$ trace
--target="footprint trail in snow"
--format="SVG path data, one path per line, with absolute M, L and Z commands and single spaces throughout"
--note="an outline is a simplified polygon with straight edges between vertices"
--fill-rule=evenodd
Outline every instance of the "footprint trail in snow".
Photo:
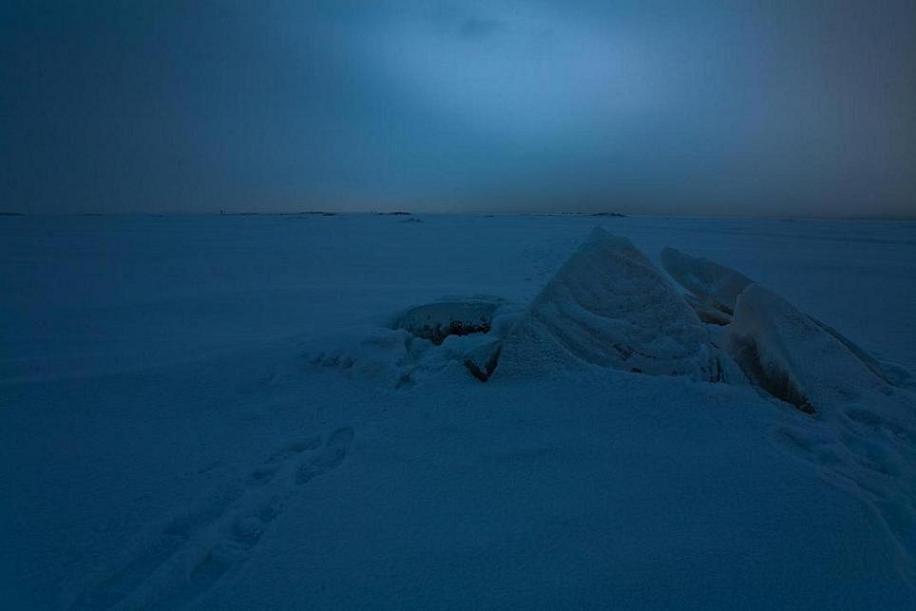
M 322 444 L 322 436 L 303 437 L 286 444 L 249 472 L 245 478 L 231 482 L 202 497 L 190 508 L 172 517 L 143 536 L 120 562 L 106 571 L 81 593 L 71 605 L 71 609 L 148 608 L 174 608 L 188 603 L 203 594 L 227 573 L 247 559 L 269 526 L 283 511 L 286 504 L 302 485 L 338 467 L 344 462 L 355 435 L 353 428 L 343 427 L 330 432 Z

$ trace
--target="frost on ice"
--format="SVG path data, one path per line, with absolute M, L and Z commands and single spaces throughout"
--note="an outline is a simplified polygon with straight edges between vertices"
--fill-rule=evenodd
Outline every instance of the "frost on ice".
M 566 262 L 540 293 L 503 342 L 499 363 L 500 373 L 529 373 L 588 364 L 653 375 L 684 375 L 711 381 L 719 379 L 719 364 L 706 329 L 691 308 L 648 260 L 628 239 L 611 235 L 599 228 L 594 230 L 590 237 Z

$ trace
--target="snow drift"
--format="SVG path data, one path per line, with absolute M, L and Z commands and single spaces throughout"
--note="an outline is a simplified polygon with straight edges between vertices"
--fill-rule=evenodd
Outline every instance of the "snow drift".
M 568 260 L 534 300 L 526 313 L 520 318 L 503 343 L 499 364 L 500 373 L 526 373 L 580 366 L 585 364 L 655 375 L 684 375 L 711 381 L 719 379 L 719 364 L 705 328 L 689 306 L 648 260 L 628 239 L 614 236 L 597 227 L 588 239 Z

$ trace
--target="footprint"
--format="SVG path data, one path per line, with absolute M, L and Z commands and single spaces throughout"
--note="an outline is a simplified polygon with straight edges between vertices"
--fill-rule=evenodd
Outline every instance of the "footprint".
M 841 417 L 820 427 L 811 424 L 805 427 L 782 426 L 773 432 L 773 440 L 789 453 L 816 466 L 819 474 L 824 480 L 854 496 L 871 507 L 894 546 L 899 551 L 901 567 L 916 582 L 916 486 L 912 484 L 913 434 L 911 429 L 896 421 L 897 415 L 890 416 L 861 405 L 851 405 L 840 411 Z
M 836 455 L 837 443 L 836 439 L 822 431 L 803 429 L 799 427 L 784 426 L 775 430 L 772 435 L 773 439 L 792 454 L 806 461 L 822 464 L 824 458 L 828 462 L 834 462 L 840 458 Z
M 883 418 L 872 411 L 864 408 L 849 408 L 844 413 L 845 417 L 849 424 L 855 427 L 880 434 L 884 434 L 894 440 L 899 442 L 910 443 L 912 439 L 916 438 L 912 430 L 892 420 Z
M 279 467 L 272 464 L 260 466 L 254 469 L 249 475 L 247 482 L 249 486 L 261 486 L 270 482 L 273 478 L 279 469 Z
M 893 449 L 882 443 L 876 443 L 862 436 L 850 434 L 843 435 L 843 441 L 847 448 L 854 454 L 861 465 L 877 473 L 889 476 L 900 476 L 903 470 L 900 457 Z
M 272 464 L 283 461 L 302 452 L 315 449 L 319 447 L 321 443 L 321 436 L 315 436 L 292 441 L 284 446 L 269 457 L 266 462 Z
M 882 418 L 874 412 L 866 408 L 853 407 L 845 410 L 844 414 L 849 421 L 853 423 L 869 427 L 877 431 L 882 423 Z
M 266 521 L 258 516 L 239 517 L 233 526 L 232 533 L 233 539 L 241 545 L 249 547 L 253 546 L 260 538 L 263 533 L 266 526 L 272 519 Z
M 275 452 L 260 465 L 254 468 L 249 474 L 246 482 L 249 487 L 258 487 L 269 483 L 281 469 L 285 461 L 297 455 L 307 451 L 317 449 L 321 443 L 321 436 L 315 436 L 290 442 Z
M 337 467 L 343 462 L 354 437 L 354 431 L 349 426 L 335 430 L 330 436 L 321 452 L 312 457 L 301 465 L 296 476 L 296 483 L 301 485 L 320 475 Z
M 320 436 L 291 440 L 251 470 L 245 480 L 232 482 L 206 495 L 147 534 L 120 566 L 86 588 L 69 607 L 73 609 L 106 609 L 118 606 L 143 608 L 163 606 L 169 608 L 186 604 L 208 590 L 228 572 L 245 560 L 297 489 L 294 484 L 301 484 L 340 465 L 345 458 L 355 434 L 351 426 L 333 430 L 322 447 Z M 308 452 L 314 452 L 297 467 L 292 459 Z

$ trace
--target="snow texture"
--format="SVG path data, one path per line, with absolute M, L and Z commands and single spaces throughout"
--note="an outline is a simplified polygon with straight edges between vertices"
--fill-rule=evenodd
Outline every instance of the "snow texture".
M 813 415 L 819 423 L 810 427 L 787 427 L 776 431 L 775 438 L 800 456 L 816 464 L 833 484 L 858 496 L 882 518 L 884 525 L 896 539 L 900 565 L 911 580 L 916 574 L 916 522 L 913 511 L 916 505 L 916 396 L 908 390 L 891 386 L 875 360 L 835 331 L 799 311 L 784 299 L 754 283 L 738 296 L 734 322 L 728 329 L 729 349 L 751 378 L 770 393 Z
M 597 227 L 583 245 L 575 252 L 534 300 L 528 311 L 516 324 L 503 344 L 499 365 L 500 375 L 533 375 L 538 371 L 562 369 L 586 364 L 654 375 L 684 375 L 707 381 L 719 380 L 720 367 L 706 330 L 692 310 L 655 268 L 626 238 L 613 236 Z
M 842 341 L 780 297 L 759 285 L 753 284 L 738 296 L 734 322 L 729 328 L 729 340 L 732 352 L 748 373 L 772 394 L 797 406 L 804 411 L 814 412 L 819 404 L 827 407 L 838 400 L 849 401 L 868 391 L 880 391 L 884 382 L 865 362 Z
M 717 323 L 726 319 L 716 315 L 716 310 L 726 315 L 732 314 L 738 296 L 752 281 L 741 273 L 704 258 L 691 256 L 667 246 L 662 252 L 661 259 L 664 268 L 676 281 L 694 295 L 697 312 L 710 318 L 709 322 Z
M 916 399 L 907 370 L 916 369 L 916 223 L 602 217 L 605 232 L 581 245 L 597 219 L 583 216 L 425 216 L 422 223 L 402 224 L 402 215 L 0 217 L 0 598 L 5 609 L 344 609 L 349 608 L 916 609 Z M 650 261 L 668 245 L 730 266 L 755 279 L 734 302 L 734 324 L 703 325 Z M 392 323 L 411 307 L 443 303 L 495 303 L 489 332 L 447 336 L 438 345 Z M 638 347 L 687 375 L 633 375 L 617 350 L 602 351 L 587 341 L 588 334 Z M 732 347 L 754 384 L 726 374 L 724 383 L 705 382 L 703 354 Z M 809 414 L 763 390 L 810 403 Z M 487 364 L 503 345 L 491 376 Z M 481 384 L 466 361 L 488 378 Z

